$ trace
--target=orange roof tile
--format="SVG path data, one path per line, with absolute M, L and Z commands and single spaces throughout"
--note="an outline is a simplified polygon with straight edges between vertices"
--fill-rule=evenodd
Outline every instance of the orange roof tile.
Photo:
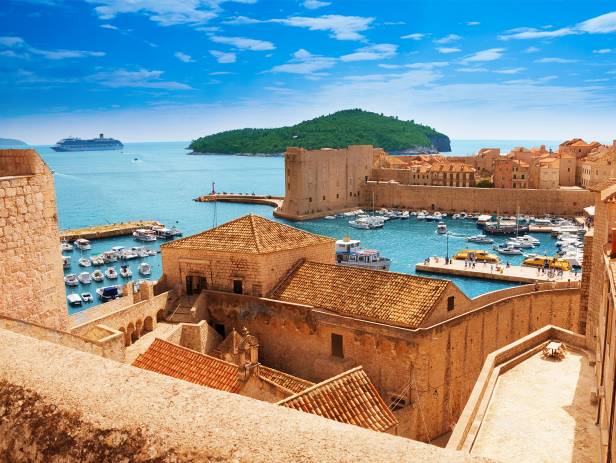
M 277 403 L 285 407 L 321 416 L 333 420 L 366 428 L 377 431 L 385 431 L 398 424 L 398 421 L 382 399 L 362 367 L 360 366 L 317 384 L 301 392 Z
M 611 178 L 601 182 L 588 186 L 588 190 L 595 192 L 600 192 L 616 184 L 616 178 Z
M 334 243 L 334 239 L 306 232 L 253 214 L 249 214 L 231 221 L 209 230 L 161 245 L 161 248 L 188 249 L 194 249 L 227 252 L 237 252 L 255 254 L 262 254 L 316 245 L 329 242 Z
M 380 271 L 306 261 L 299 266 L 275 288 L 271 297 L 278 300 L 306 305 L 360 318 L 376 320 L 395 325 L 414 327 L 421 325 L 436 305 L 450 282 L 446 281 L 392 272 Z
M 259 364 L 258 369 L 258 375 L 294 393 L 299 393 L 314 385 L 314 383 L 291 375 L 284 372 L 267 367 L 263 365 Z
M 133 366 L 197 384 L 224 391 L 237 393 L 240 389 L 240 384 L 238 378 L 238 367 L 231 363 L 183 347 L 160 339 L 156 338 L 149 348 L 133 362 Z

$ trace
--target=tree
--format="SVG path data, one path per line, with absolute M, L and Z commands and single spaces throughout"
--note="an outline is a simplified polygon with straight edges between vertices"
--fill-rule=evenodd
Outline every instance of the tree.
M 492 188 L 495 186 L 494 185 L 489 179 L 485 178 L 477 182 L 475 186 L 479 188 Z

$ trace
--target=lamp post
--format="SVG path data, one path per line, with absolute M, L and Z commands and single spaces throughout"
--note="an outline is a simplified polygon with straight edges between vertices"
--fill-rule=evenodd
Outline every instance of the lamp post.
M 447 230 L 446 235 L 446 265 L 450 264 L 449 263 L 449 256 L 448 243 L 449 233 Z

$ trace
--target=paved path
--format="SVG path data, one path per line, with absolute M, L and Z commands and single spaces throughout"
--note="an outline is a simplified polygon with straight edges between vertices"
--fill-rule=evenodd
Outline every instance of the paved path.
M 536 281 L 579 281 L 581 277 L 581 272 L 564 272 L 562 277 L 555 276 L 551 278 L 545 273 L 539 273 L 537 269 L 532 267 L 518 266 L 511 266 L 507 268 L 503 265 L 498 266 L 491 264 L 477 263 L 475 268 L 465 268 L 465 262 L 461 260 L 453 260 L 451 264 L 445 264 L 445 258 L 439 257 L 437 262 L 435 258 L 431 258 L 429 264 L 421 263 L 416 264 L 416 271 L 421 272 L 452 275 L 493 280 L 506 281 L 525 283 L 532 283 Z

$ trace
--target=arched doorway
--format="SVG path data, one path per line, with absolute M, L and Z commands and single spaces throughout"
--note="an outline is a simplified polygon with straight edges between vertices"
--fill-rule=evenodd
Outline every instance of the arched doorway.
M 142 320 L 138 320 L 136 323 L 135 328 L 135 333 L 138 340 L 142 335 L 143 333 L 143 324 Z
M 158 311 L 156 315 L 156 321 L 159 322 L 164 321 L 164 310 L 162 309 Z
M 126 330 L 124 327 L 120 327 L 119 330 L 120 331 L 123 333 L 124 339 L 124 343 L 126 347 L 130 345 L 130 337 L 127 335 Z
M 136 339 L 135 337 L 134 339 L 134 327 L 133 322 L 129 323 L 126 329 L 126 337 L 127 339 L 126 346 L 130 346 Z
M 146 332 L 151 332 L 153 329 L 153 320 L 151 316 L 149 316 L 144 319 L 143 330 L 144 334 Z

